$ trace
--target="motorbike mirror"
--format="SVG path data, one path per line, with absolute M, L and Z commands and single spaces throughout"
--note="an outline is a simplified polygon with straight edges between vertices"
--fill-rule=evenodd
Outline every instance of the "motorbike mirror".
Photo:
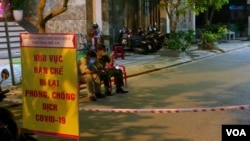
M 1 76 L 2 80 L 5 80 L 9 78 L 9 71 L 7 69 L 3 69 L 1 72 Z

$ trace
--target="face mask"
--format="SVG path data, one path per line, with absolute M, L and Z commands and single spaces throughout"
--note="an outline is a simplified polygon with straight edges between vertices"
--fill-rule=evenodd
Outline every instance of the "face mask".
M 95 63 L 95 59 L 91 58 L 89 61 L 90 64 L 94 64 Z

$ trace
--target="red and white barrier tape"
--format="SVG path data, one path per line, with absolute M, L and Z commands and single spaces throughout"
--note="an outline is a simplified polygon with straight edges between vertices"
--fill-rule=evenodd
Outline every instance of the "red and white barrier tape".
M 221 107 L 203 108 L 192 108 L 174 109 L 93 109 L 83 108 L 79 108 L 79 110 L 87 111 L 98 112 L 106 112 L 123 113 L 173 113 L 190 112 L 204 112 L 219 111 L 236 110 L 243 110 L 250 109 L 250 105 L 240 105 L 236 106 L 227 106 Z

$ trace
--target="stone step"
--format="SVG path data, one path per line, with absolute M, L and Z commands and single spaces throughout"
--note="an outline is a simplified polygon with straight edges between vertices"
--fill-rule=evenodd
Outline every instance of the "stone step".
M 13 48 L 20 48 L 20 42 L 19 41 L 17 42 L 10 42 L 10 47 Z M 7 49 L 7 43 L 0 43 L 0 49 Z
M 25 32 L 27 32 L 24 28 L 17 23 L 15 22 L 9 22 L 7 23 L 8 27 L 8 31 L 10 46 L 12 52 L 16 53 L 16 52 L 12 50 L 18 48 L 16 49 L 20 50 L 20 33 Z M 7 41 L 6 34 L 5 30 L 6 30 L 4 22 L 0 22 L 0 53 L 2 57 L 0 58 L 4 58 L 6 57 L 7 47 Z M 20 56 L 20 53 L 17 53 L 19 54 L 14 56 Z M 17 51 L 19 52 L 20 52 L 21 51 Z
M 15 36 L 19 37 L 21 32 L 8 32 L 10 37 Z M 4 32 L 0 32 L 0 37 L 6 37 L 6 33 Z
M 11 42 L 19 42 L 20 40 L 19 36 L 12 36 L 14 37 L 10 37 L 9 40 Z M 0 40 L 0 45 L 2 43 L 6 43 L 7 41 L 6 37 L 1 37 Z
M 8 30 L 9 32 L 16 31 L 24 31 L 26 30 L 22 27 L 18 25 L 14 26 L 9 26 L 8 24 Z M 4 26 L 0 26 L 0 32 L 4 32 L 5 31 L 5 27 Z
M 21 54 L 19 50 L 19 52 L 15 51 L 11 51 L 11 57 L 14 58 L 19 58 Z M 3 53 L 5 52 L 2 53 L 1 51 L 0 55 L 0 59 L 8 59 L 9 57 L 8 52 Z
M 17 22 L 12 21 L 8 21 L 10 22 L 7 22 L 8 26 L 19 26 Z M 5 22 L 0 22 L 0 26 L 4 26 L 5 24 Z
M 20 50 L 22 49 L 18 48 L 11 48 L 11 52 L 16 53 L 20 53 Z M 2 50 L 0 53 L 1 54 L 8 54 L 8 50 L 6 49 L 7 50 Z

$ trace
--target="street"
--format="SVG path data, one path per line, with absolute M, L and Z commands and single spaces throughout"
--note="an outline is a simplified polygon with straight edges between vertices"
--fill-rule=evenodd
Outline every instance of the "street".
M 128 87 L 129 93 L 125 95 L 117 95 L 89 103 L 82 98 L 80 100 L 80 108 L 109 109 L 115 109 L 119 108 L 130 109 L 165 109 L 202 108 L 223 107 L 239 105 L 249 105 L 250 75 L 250 48 L 246 48 L 196 61 L 179 66 L 173 67 L 150 73 L 133 77 L 128 79 Z M 248 108 L 244 110 L 214 111 L 198 112 L 162 113 L 164 114 L 154 113 L 122 113 L 102 112 L 80 111 L 80 141 L 138 141 L 153 141 L 221 141 L 221 125 L 226 124 L 250 124 L 250 112 Z M 53 137 L 38 136 L 39 140 L 63 141 L 69 140 Z M 19 119 L 21 125 L 21 106 L 17 107 L 10 107 L 15 114 Z M 85 98 L 86 94 L 84 90 L 80 95 Z

